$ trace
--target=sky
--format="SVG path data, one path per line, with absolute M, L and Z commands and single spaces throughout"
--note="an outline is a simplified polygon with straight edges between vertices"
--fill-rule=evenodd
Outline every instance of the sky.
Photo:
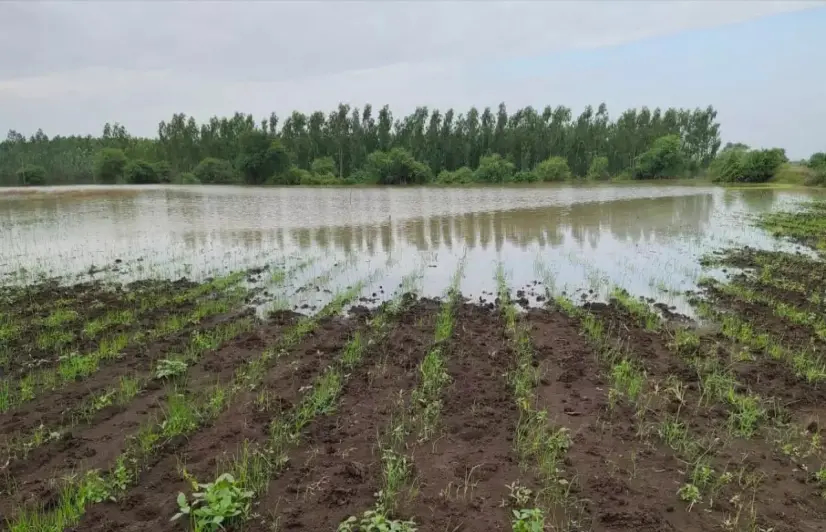
M 613 118 L 629 107 L 716 107 L 724 141 L 743 142 L 755 147 L 784 147 L 791 158 L 803 158 L 826 147 L 826 2 L 798 1 L 560 1 L 501 2 L 489 1 L 269 1 L 31 1 L 0 1 L 0 130 L 14 129 L 29 136 L 40 127 L 48 134 L 99 134 L 105 122 L 121 122 L 133 135 L 156 136 L 158 122 L 180 111 L 201 120 L 241 111 L 262 117 L 274 111 L 283 117 L 292 111 L 332 110 L 340 101 L 356 106 L 389 104 L 397 117 L 420 105 L 460 111 L 505 102 L 511 110 L 524 106 L 566 105 L 577 115 L 585 106 L 605 102 Z

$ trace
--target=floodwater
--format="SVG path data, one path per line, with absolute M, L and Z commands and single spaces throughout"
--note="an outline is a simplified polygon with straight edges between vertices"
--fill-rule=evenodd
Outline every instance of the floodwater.
M 491 300 L 497 263 L 501 260 L 513 290 L 531 286 L 527 294 L 564 293 L 580 299 L 585 293 L 603 297 L 616 286 L 689 312 L 683 292 L 694 288 L 699 277 L 710 274 L 697 263 L 704 253 L 734 245 L 776 248 L 783 245 L 749 223 L 749 217 L 766 211 L 792 208 L 815 193 L 799 189 L 723 189 L 715 186 L 624 185 L 448 188 L 278 188 L 149 186 L 145 187 L 68 187 L 0 190 L 0 280 L 24 283 L 38 275 L 76 276 L 102 269 L 94 278 L 129 280 L 156 276 L 201 278 L 243 268 L 304 266 L 283 286 L 275 286 L 268 271 L 258 281 L 291 306 L 308 303 L 310 310 L 331 297 L 324 287 L 334 290 L 370 277 L 364 295 L 388 298 L 406 276 L 418 273 L 418 284 L 424 295 L 442 295 L 461 261 L 464 265 L 461 289 L 464 295 Z M 294 292 L 301 283 L 315 278 L 318 290 Z

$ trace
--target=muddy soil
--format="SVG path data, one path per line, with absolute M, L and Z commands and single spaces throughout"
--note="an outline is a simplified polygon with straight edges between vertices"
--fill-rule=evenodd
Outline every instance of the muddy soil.
M 241 335 L 215 350 L 206 352 L 194 363 L 188 367 L 185 378 L 169 382 L 151 381 L 146 389 L 126 406 L 111 406 L 100 411 L 89 421 L 75 426 L 56 440 L 37 447 L 25 458 L 11 460 L 5 467 L 3 481 L 16 487 L 7 497 L 0 500 L 0 516 L 9 516 L 15 508 L 39 499 L 50 500 L 58 495 L 50 480 L 54 478 L 64 478 L 78 471 L 107 468 L 124 451 L 129 440 L 141 426 L 163 416 L 162 406 L 170 394 L 205 389 L 217 383 L 231 382 L 236 370 L 246 361 L 261 354 L 267 345 L 277 340 L 284 328 L 299 318 L 296 314 L 285 320 L 286 316 Z
M 0 414 L 0 444 L 4 444 L 10 440 L 18 433 L 28 434 L 39 426 L 54 428 L 71 424 L 75 411 L 83 401 L 97 393 L 113 387 L 121 376 L 140 377 L 149 375 L 157 360 L 165 358 L 171 354 L 182 353 L 191 340 L 193 334 L 199 331 L 205 331 L 235 319 L 250 317 L 250 310 L 210 317 L 195 325 L 190 324 L 179 331 L 148 344 L 138 344 L 127 346 L 118 358 L 102 363 L 100 369 L 89 377 L 69 383 L 52 392 L 41 395 L 7 412 Z M 105 416 L 107 411 L 101 411 Z
M 196 285 L 189 280 L 173 281 L 143 281 L 124 286 L 91 282 L 65 286 L 50 282 L 23 289 L 24 293 L 14 295 L 21 308 L 15 309 L 14 303 L 2 306 L 11 310 L 4 313 L 4 319 L 14 328 L 14 334 L 5 340 L 3 347 L 7 354 L 4 358 L 0 377 L 12 379 L 20 378 L 35 370 L 56 365 L 60 356 L 73 353 L 84 354 L 95 351 L 103 340 L 119 334 L 151 329 L 173 313 L 185 313 L 195 307 L 195 301 L 171 302 L 163 307 L 140 311 L 141 305 L 144 301 L 183 293 Z M 110 312 L 130 311 L 134 315 L 130 323 L 110 325 L 90 336 L 83 331 L 85 325 Z M 49 323 L 48 319 L 57 313 L 72 317 L 64 321 Z M 59 334 L 62 339 L 58 342 L 43 343 L 53 334 Z
M 664 397 L 652 402 L 642 419 L 627 401 L 610 402 L 608 370 L 577 321 L 552 308 L 530 309 L 519 317 L 531 340 L 542 377 L 537 388 L 538 405 L 546 410 L 554 426 L 566 428 L 573 442 L 561 467 L 570 489 L 565 503 L 548 516 L 548 526 L 601 531 L 716 531 L 739 512 L 744 527 L 749 510 L 737 506 L 744 500 L 756 511 L 755 524 L 776 531 L 817 531 L 826 520 L 826 503 L 812 477 L 779 452 L 768 424 L 750 439 L 726 437 L 727 411 L 721 406 L 699 405 L 698 375 L 672 350 L 668 330 L 649 331 L 617 306 L 593 303 L 587 306 L 654 381 L 664 383 L 670 375 L 682 380 L 687 398 L 683 406 Z M 414 520 L 422 532 L 511 530 L 508 486 L 517 483 L 538 490 L 538 479 L 518 463 L 513 441 L 519 416 L 507 378 L 514 359 L 499 308 L 465 303 L 456 307 L 454 333 L 443 345 L 450 383 L 445 387 L 438 434 L 425 443 L 409 437 L 406 451 L 412 458 L 415 489 L 402 495 L 396 516 Z M 334 530 L 342 520 L 372 508 L 383 480 L 378 439 L 419 381 L 418 365 L 432 345 L 439 302 L 419 299 L 394 319 L 386 336 L 368 346 L 363 363 L 347 377 L 335 413 L 312 421 L 290 452 L 288 462 L 253 506 L 253 517 L 237 530 L 268 530 Z M 91 505 L 74 530 L 114 531 L 184 530 L 184 523 L 170 523 L 178 493 L 191 491 L 179 472 L 181 467 L 201 481 L 212 480 L 223 461 L 247 445 L 264 445 L 272 419 L 296 405 L 306 388 L 334 361 L 356 330 L 366 331 L 374 310 L 358 309 L 350 317 L 323 319 L 315 330 L 271 365 L 260 389 L 243 391 L 217 420 L 184 439 L 170 442 L 152 458 L 135 485 L 116 501 Z M 159 387 L 119 411 L 104 415 L 73 433 L 69 444 L 49 444 L 24 463 L 14 463 L 10 473 L 21 480 L 19 493 L 0 500 L 4 512 L 23 502 L 47 504 L 55 499 L 48 480 L 74 468 L 105 467 L 123 446 L 124 435 L 149 416 L 166 391 Z M 679 413 L 679 419 L 697 438 L 719 436 L 708 459 L 717 473 L 736 471 L 735 479 L 712 500 L 705 498 L 691 509 L 676 494 L 691 473 L 679 454 L 656 435 L 660 422 Z M 276 342 L 283 323 L 269 322 L 201 359 L 188 386 L 198 388 L 216 380 L 231 379 L 236 368 Z M 746 382 L 768 400 L 777 395 L 791 412 L 808 415 L 816 404 L 801 405 L 787 400 L 807 393 L 795 382 L 764 387 L 756 380 Z M 725 339 L 713 334 L 703 340 L 706 351 Z M 817 421 L 806 430 L 820 431 Z M 720 345 L 721 358 L 730 346 Z
M 153 464 L 142 473 L 138 484 L 127 492 L 118 503 L 95 505 L 83 518 L 75 530 L 181 530 L 182 523 L 170 523 L 170 519 L 177 511 L 175 500 L 178 492 L 189 491 L 189 485 L 181 479 L 179 464 L 184 464 L 188 473 L 203 482 L 213 478 L 222 460 L 228 460 L 246 441 L 253 448 L 266 442 L 270 421 L 281 412 L 288 410 L 300 400 L 304 386 L 313 382 L 347 343 L 355 330 L 364 324 L 361 319 L 326 318 L 316 328 L 287 354 L 281 356 L 266 376 L 261 390 L 243 392 L 215 422 L 153 457 Z M 260 355 L 268 342 L 271 346 L 277 337 L 277 329 L 267 329 L 264 333 L 269 342 L 265 341 L 238 359 L 239 363 Z M 262 392 L 267 394 L 266 400 L 262 400 Z

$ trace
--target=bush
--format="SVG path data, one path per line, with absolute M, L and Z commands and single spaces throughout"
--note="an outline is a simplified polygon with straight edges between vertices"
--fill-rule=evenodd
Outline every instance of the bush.
M 160 183 L 172 183 L 172 169 L 170 165 L 167 161 L 162 161 L 155 162 L 153 165 L 154 170 Z
M 723 150 L 713 162 L 710 169 L 713 180 L 723 182 L 741 182 L 756 183 L 765 182 L 773 178 L 781 165 L 788 162 L 783 149 L 749 150 L 735 148 Z
M 743 180 L 744 170 L 744 161 L 747 150 L 737 149 L 725 149 L 714 160 L 710 166 L 709 171 L 713 181 L 726 182 L 737 182 Z
M 262 184 L 274 175 L 285 172 L 290 167 L 290 160 L 289 153 L 279 140 L 273 139 L 265 132 L 258 130 L 252 130 L 244 133 L 239 140 L 240 152 L 237 161 L 237 166 L 247 184 Z
M 330 173 L 320 175 L 307 172 L 305 176 L 302 177 L 299 183 L 300 185 L 311 186 L 338 185 L 342 185 L 343 181 Z
M 816 169 L 821 168 L 826 168 L 826 153 L 822 152 L 819 152 L 812 155 L 809 160 L 808 163 L 809 168 Z
M 518 171 L 513 177 L 513 181 L 519 183 L 530 183 L 534 182 L 539 181 L 539 177 L 536 172 L 530 171 Z
M 805 185 L 810 186 L 822 186 L 826 185 L 826 165 L 822 165 L 812 169 L 812 173 L 804 182 Z
M 563 181 L 571 178 L 571 173 L 566 159 L 558 156 L 552 156 L 538 164 L 535 170 L 535 172 L 539 180 L 547 182 L 552 181 Z
M 350 174 L 348 177 L 343 180 L 344 185 L 345 184 L 371 183 L 373 179 L 372 176 L 364 169 L 358 169 Z
M 27 186 L 41 186 L 45 184 L 46 178 L 46 170 L 42 166 L 36 165 L 25 165 L 19 169 L 16 174 L 20 185 Z
M 510 162 L 504 159 L 498 154 L 491 155 L 482 157 L 478 167 L 474 173 L 474 177 L 476 181 L 488 183 L 504 183 L 512 180 L 515 170 L 515 166 Z
M 158 176 L 153 165 L 143 160 L 133 160 L 128 163 L 125 170 L 126 182 L 133 184 L 151 184 L 160 182 Z
M 194 185 L 201 184 L 201 182 L 193 173 L 189 172 L 185 172 L 179 175 L 179 179 L 181 184 L 188 185 Z
M 474 178 L 473 171 L 468 167 L 462 167 L 454 171 L 443 170 L 437 177 L 435 181 L 436 183 L 448 185 L 471 183 Z
M 587 178 L 595 180 L 606 180 L 610 178 L 608 157 L 603 156 L 597 156 L 592 160 L 588 171 Z
M 431 180 L 432 174 L 428 166 L 417 160 L 406 150 L 399 148 L 395 148 L 388 152 L 379 151 L 369 154 L 365 166 L 365 171 L 370 177 L 370 181 L 380 184 L 421 184 Z
M 105 148 L 97 154 L 95 161 L 94 170 L 95 177 L 102 183 L 111 184 L 116 183 L 123 178 L 124 170 L 127 164 L 127 158 L 122 150 L 115 148 Z
M 296 185 L 300 184 L 302 180 L 305 180 L 311 177 L 311 173 L 308 171 L 295 166 L 291 166 L 285 171 L 271 176 L 267 181 L 267 185 L 275 185 L 279 186 L 284 185 Z
M 744 163 L 744 177 L 743 181 L 750 182 L 765 182 L 771 179 L 781 164 L 788 162 L 784 149 L 775 148 L 764 150 L 753 150 L 746 155 Z
M 316 175 L 325 175 L 330 174 L 334 176 L 338 175 L 336 164 L 333 158 L 328 156 L 328 157 L 315 158 L 311 164 L 311 172 Z
M 686 162 L 679 135 L 668 135 L 656 139 L 649 150 L 637 157 L 633 175 L 635 179 L 655 179 L 677 177 L 684 171 Z
M 202 160 L 196 167 L 193 172 L 195 176 L 201 183 L 208 184 L 229 184 L 238 182 L 237 175 L 231 164 L 226 160 L 209 157 Z

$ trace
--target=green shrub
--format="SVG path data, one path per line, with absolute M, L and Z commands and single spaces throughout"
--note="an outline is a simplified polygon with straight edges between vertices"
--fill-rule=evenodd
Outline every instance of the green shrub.
M 779 167 L 788 160 L 783 149 L 775 148 L 763 150 L 753 150 L 747 154 L 744 163 L 744 177 L 743 181 L 750 182 L 765 182 L 772 178 Z
M 552 156 L 538 164 L 535 170 L 536 175 L 538 176 L 539 180 L 547 182 L 554 181 L 563 181 L 571 178 L 571 173 L 566 159 L 562 157 Z
M 299 184 L 307 186 L 334 185 L 340 185 L 344 182 L 331 173 L 321 174 L 322 175 L 307 172 L 300 180 Z
M 513 179 L 515 168 L 514 164 L 504 159 L 498 154 L 491 155 L 482 157 L 478 167 L 474 173 L 474 177 L 476 181 L 487 183 L 506 183 Z
M 179 179 L 180 183 L 186 185 L 194 185 L 201 184 L 200 180 L 191 172 L 185 172 L 179 175 Z
M 539 181 L 539 177 L 536 172 L 530 171 L 518 171 L 513 177 L 513 181 L 519 183 L 529 183 Z
M 195 176 L 201 183 L 208 184 L 229 184 L 238 182 L 237 174 L 231 164 L 226 160 L 209 157 L 202 160 L 196 167 L 193 172 Z
M 370 177 L 370 181 L 380 184 L 421 184 L 431 180 L 432 174 L 429 167 L 416 159 L 407 151 L 401 148 L 395 148 L 388 152 L 377 151 L 368 155 L 364 170 Z
M 167 161 L 162 160 L 157 162 L 152 165 L 157 176 L 158 182 L 163 183 L 172 183 L 172 169 L 170 165 Z
M 151 184 L 160 182 L 158 176 L 153 165 L 143 160 L 133 160 L 128 163 L 125 170 L 126 182 L 133 184 Z
M 286 171 L 273 175 L 267 180 L 267 184 L 280 186 L 283 185 L 298 185 L 304 180 L 309 179 L 312 174 L 308 171 L 295 166 L 291 166 Z
M 587 178 L 594 180 L 606 180 L 610 178 L 608 157 L 603 156 L 598 156 L 593 158 L 589 167 Z
M 785 151 L 781 149 L 751 150 L 740 148 L 724 149 L 712 163 L 710 170 L 713 180 L 723 182 L 742 182 L 755 183 L 766 182 L 773 178 L 782 165 L 787 162 Z
M 337 171 L 338 169 L 334 160 L 332 157 L 327 156 L 327 157 L 316 158 L 311 164 L 311 172 L 316 175 L 325 175 L 330 174 L 334 176 L 338 175 Z
M 457 184 L 465 184 L 473 182 L 474 176 L 473 171 L 468 167 L 462 167 L 454 171 L 443 170 L 437 177 L 435 181 L 436 183 L 448 185 Z
M 46 170 L 42 166 L 36 165 L 25 165 L 16 172 L 19 184 L 26 186 L 41 186 L 45 184 L 46 180 Z
M 96 179 L 102 183 L 111 184 L 116 183 L 123 178 L 124 171 L 127 164 L 127 158 L 122 150 L 115 148 L 103 148 L 97 155 L 94 166 L 94 172 Z
M 242 174 L 245 182 L 249 184 L 264 184 L 271 176 L 285 172 L 290 166 L 290 156 L 286 149 L 278 139 L 273 139 L 265 132 L 258 130 L 252 130 L 244 133 L 239 140 L 240 152 L 237 161 L 237 167 Z
M 635 179 L 656 179 L 677 177 L 683 173 L 686 167 L 686 159 L 682 149 L 680 135 L 668 135 L 659 138 L 654 141 L 651 148 L 636 158 L 633 174 Z
M 811 169 L 811 175 L 808 176 L 804 182 L 805 185 L 810 186 L 822 186 L 826 185 L 826 165 Z
M 342 181 L 346 184 L 368 183 L 372 182 L 372 176 L 364 169 L 359 169 L 351 173 L 351 174 Z
M 822 168 L 826 168 L 826 153 L 822 152 L 819 152 L 812 155 L 809 160 L 808 163 L 809 168 L 815 169 Z

